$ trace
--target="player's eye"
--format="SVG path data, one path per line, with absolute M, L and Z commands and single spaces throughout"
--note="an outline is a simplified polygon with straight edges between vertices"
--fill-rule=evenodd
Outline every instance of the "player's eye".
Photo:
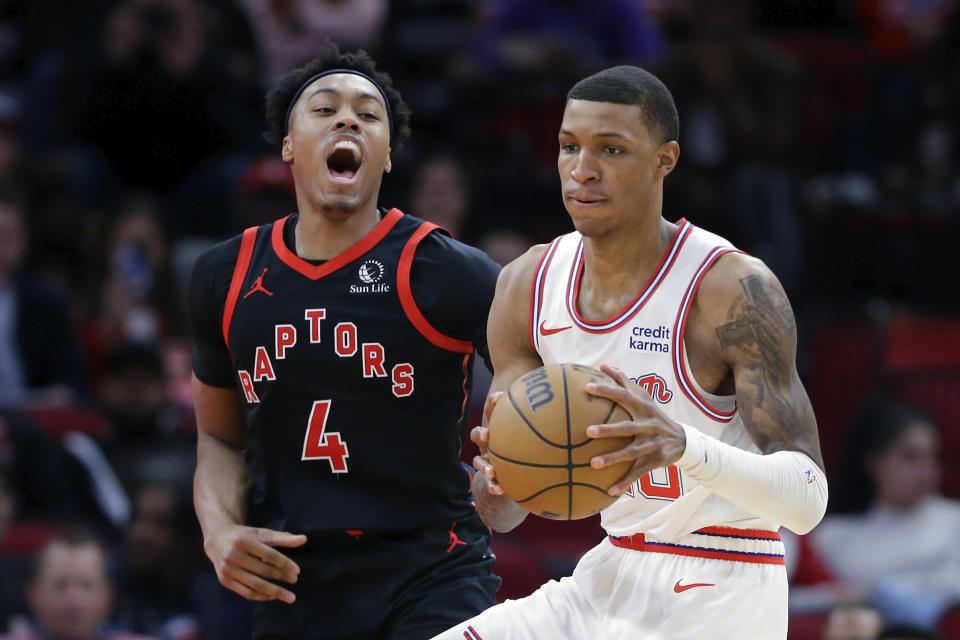
M 613 146 L 607 146 L 605 150 L 607 154 L 614 155 L 619 155 L 623 153 L 623 149 L 619 147 Z
M 379 120 L 379 117 L 372 113 L 366 112 L 364 113 L 360 113 L 359 116 L 364 119 L 366 120 L 375 121 Z
M 566 153 L 576 153 L 578 150 L 578 145 L 571 143 L 567 143 L 565 144 L 561 144 L 561 150 Z
M 324 114 L 331 114 L 335 112 L 334 108 L 327 106 L 320 106 L 313 109 L 314 112 Z

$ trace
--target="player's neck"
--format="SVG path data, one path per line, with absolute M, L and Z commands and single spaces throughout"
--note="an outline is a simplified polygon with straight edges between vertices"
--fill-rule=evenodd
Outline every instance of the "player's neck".
M 676 226 L 657 215 L 648 217 L 644 220 L 633 222 L 612 232 L 597 236 L 584 238 L 584 276 L 598 283 L 622 280 L 624 274 L 632 274 L 635 278 L 644 279 L 652 275 L 659 265 L 664 254 L 668 249 L 672 241 Z
M 299 257 L 310 260 L 328 260 L 348 249 L 369 233 L 381 221 L 375 202 L 363 208 L 348 214 L 301 208 L 295 233 L 295 251 Z
M 577 305 L 581 314 L 592 321 L 614 316 L 633 300 L 655 273 L 671 243 L 675 226 L 658 216 L 649 221 L 600 237 L 584 238 L 584 268 L 580 283 Z

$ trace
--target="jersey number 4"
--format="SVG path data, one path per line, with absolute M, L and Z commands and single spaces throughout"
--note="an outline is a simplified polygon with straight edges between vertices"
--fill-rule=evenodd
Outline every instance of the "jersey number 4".
M 314 401 L 309 419 L 303 447 L 302 460 L 328 460 L 332 473 L 344 473 L 348 472 L 347 460 L 349 456 L 346 442 L 341 439 L 339 432 L 329 432 L 325 430 L 331 404 L 331 400 Z

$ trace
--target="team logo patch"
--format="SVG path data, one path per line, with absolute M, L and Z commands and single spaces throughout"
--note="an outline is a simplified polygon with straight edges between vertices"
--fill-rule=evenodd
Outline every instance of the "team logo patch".
M 367 260 L 360 266 L 358 274 L 361 281 L 366 284 L 371 284 L 378 283 L 385 276 L 385 267 L 379 260 Z
M 662 377 L 655 373 L 650 373 L 631 379 L 641 387 L 656 401 L 661 404 L 666 404 L 673 398 L 673 392 L 667 388 L 666 380 Z

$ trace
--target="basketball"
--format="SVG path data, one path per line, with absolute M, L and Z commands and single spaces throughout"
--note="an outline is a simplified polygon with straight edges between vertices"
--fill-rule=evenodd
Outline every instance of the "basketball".
M 497 403 L 489 419 L 488 457 L 495 470 L 497 480 L 507 495 L 529 511 L 545 518 L 571 520 L 591 516 L 617 499 L 607 494 L 607 489 L 626 474 L 632 463 L 627 461 L 600 469 L 591 468 L 590 461 L 594 456 L 623 448 L 633 440 L 629 437 L 593 439 L 584 434 L 589 425 L 626 421 L 631 417 L 623 408 L 608 399 L 588 394 L 584 387 L 589 381 L 616 385 L 615 380 L 593 367 L 566 363 L 548 365 L 531 371 L 515 381 Z

